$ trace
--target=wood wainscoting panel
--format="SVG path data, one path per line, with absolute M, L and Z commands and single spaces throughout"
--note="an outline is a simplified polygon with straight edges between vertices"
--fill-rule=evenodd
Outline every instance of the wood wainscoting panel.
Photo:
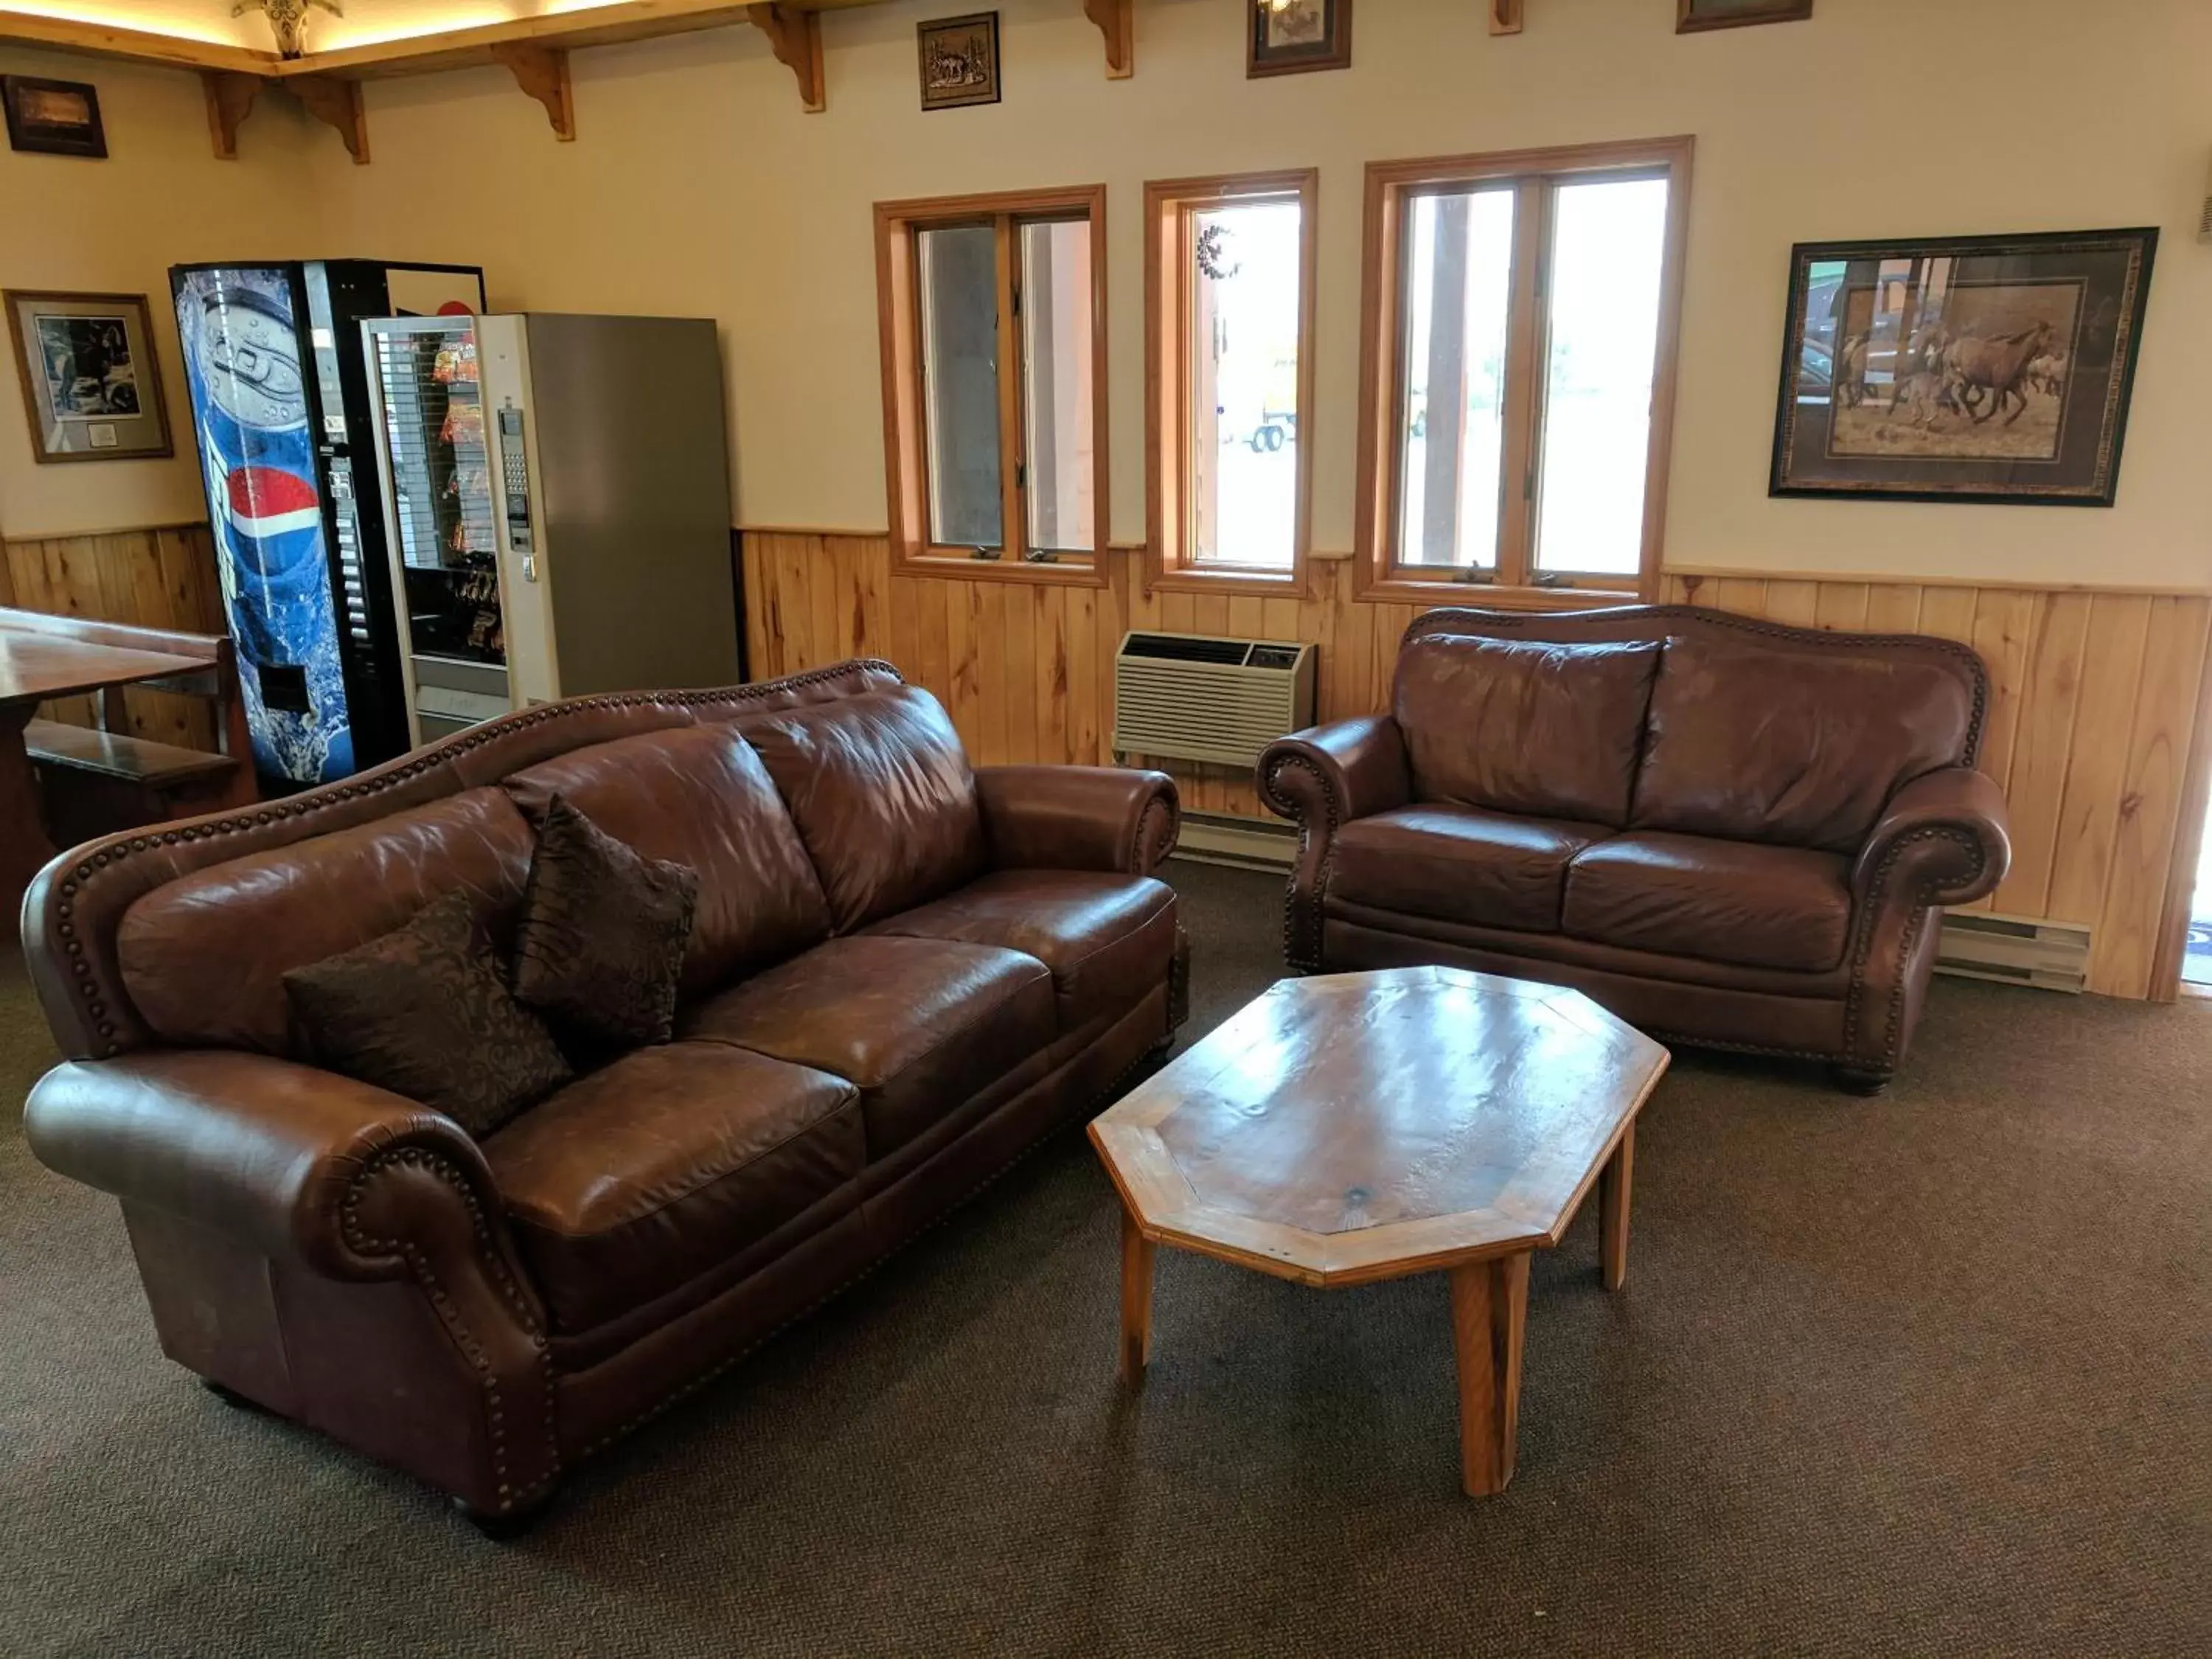
M 64 537 L 0 541 L 0 605 L 88 619 L 211 634 L 228 632 L 209 527 L 199 524 Z M 131 735 L 212 751 L 218 748 L 211 706 L 204 700 L 127 687 L 125 691 Z M 92 699 L 80 696 L 41 706 L 46 717 L 87 727 L 95 724 Z
M 1662 597 L 1811 627 L 1929 633 L 1974 645 L 1990 666 L 1991 686 L 1982 764 L 2008 795 L 2014 867 L 1997 894 L 1974 908 L 2085 923 L 2096 930 L 2089 987 L 2116 996 L 2171 994 L 2157 980 L 2175 862 L 2196 853 L 2182 845 L 2201 689 L 2212 641 L 2212 595 L 1668 572 Z M 978 763 L 1110 762 L 1114 656 L 1128 629 L 1224 633 L 1318 642 L 1317 718 L 1332 720 L 1387 708 L 1399 638 L 1423 605 L 1356 600 L 1349 561 L 1316 559 L 1304 597 L 1144 592 L 1140 553 L 1123 549 L 1106 557 L 1106 586 L 990 582 L 894 572 L 884 537 L 748 532 L 744 538 L 751 663 L 762 678 L 824 665 L 856 653 L 883 653 L 942 700 Z M 1168 762 L 1193 810 L 1267 818 L 1251 777 L 1238 769 Z

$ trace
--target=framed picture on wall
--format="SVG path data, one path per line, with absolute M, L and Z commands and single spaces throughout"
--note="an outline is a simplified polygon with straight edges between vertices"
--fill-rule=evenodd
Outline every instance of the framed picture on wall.
M 1677 0 L 1677 33 L 1689 33 L 1808 19 L 1812 15 L 1814 0 Z
M 1346 68 L 1351 64 L 1352 0 L 1244 0 L 1250 12 L 1247 38 L 1248 78 Z
M 145 295 L 5 291 L 3 297 L 36 459 L 40 463 L 165 457 L 173 453 Z
M 921 108 L 924 112 L 1000 102 L 1002 94 L 998 13 L 994 12 L 925 21 L 918 24 Z
M 19 152 L 104 159 L 107 153 L 96 89 L 93 85 L 16 76 L 0 76 L 0 106 L 3 106 L 10 147 Z
M 1798 245 L 1793 251 L 1770 494 L 2087 506 L 2112 504 L 2157 231 L 2133 230 Z

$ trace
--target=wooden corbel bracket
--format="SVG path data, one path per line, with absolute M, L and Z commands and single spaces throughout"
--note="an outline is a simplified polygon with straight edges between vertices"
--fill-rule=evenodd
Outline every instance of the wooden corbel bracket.
M 490 55 L 511 71 L 522 91 L 544 106 L 556 138 L 570 143 L 576 137 L 568 50 L 564 48 L 545 46 L 525 41 L 495 44 L 489 47 Z
M 1133 19 L 1134 0 L 1085 0 L 1085 14 L 1097 26 L 1104 38 L 1108 79 L 1130 78 L 1133 73 Z
M 237 160 L 237 131 L 252 108 L 264 82 L 261 77 L 243 71 L 211 70 L 201 71 L 215 157 L 224 160 Z
M 318 73 L 285 76 L 283 83 L 314 117 L 336 130 L 356 165 L 367 165 L 371 158 L 360 82 Z
M 818 14 L 787 3 L 751 3 L 747 7 L 749 21 L 766 35 L 775 57 L 793 70 L 799 83 L 804 109 L 809 112 L 820 112 L 826 108 L 826 92 Z
M 1523 32 L 1524 0 L 1486 0 L 1489 11 L 1488 24 L 1489 33 L 1494 35 L 1516 34 Z

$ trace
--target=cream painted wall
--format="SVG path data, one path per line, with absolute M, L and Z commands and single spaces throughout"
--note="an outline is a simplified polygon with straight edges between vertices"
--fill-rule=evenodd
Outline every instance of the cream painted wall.
M 758 33 L 744 27 L 577 54 L 572 64 L 580 138 L 562 145 L 497 69 L 368 84 L 374 165 L 356 168 L 319 132 L 300 153 L 319 206 L 322 251 L 482 262 L 497 307 L 712 314 L 723 324 L 741 523 L 880 530 L 885 520 L 870 204 L 883 198 L 1103 180 L 1108 184 L 1115 534 L 1133 541 L 1144 526 L 1140 189 L 1148 177 L 1310 164 L 1322 169 L 1315 538 L 1324 550 L 1349 547 L 1352 512 L 1362 168 L 1370 159 L 1688 132 L 1698 140 L 1667 550 L 1672 563 L 2021 580 L 2212 586 L 2212 491 L 2206 489 L 2204 389 L 2212 386 L 2212 254 L 2191 237 L 2212 142 L 2212 5 L 2179 0 L 1820 0 L 1812 22 L 1677 38 L 1668 0 L 1530 0 L 1524 35 L 1490 38 L 1477 0 L 1366 0 L 1351 71 L 1247 82 L 1236 0 L 1137 0 L 1137 78 L 1107 82 L 1098 35 L 1074 0 L 1002 0 L 1007 100 L 996 107 L 924 115 L 915 106 L 914 24 L 944 0 L 921 0 L 827 15 L 828 112 L 808 116 Z M 1797 239 L 2080 228 L 2146 223 L 2164 228 L 2117 508 L 2102 510 L 1771 501 L 1765 495 L 1788 246 Z M 173 76 L 177 191 L 165 216 L 92 232 L 151 289 L 170 259 L 265 246 L 206 173 L 195 84 Z M 0 507 L 9 526 L 28 513 L 5 504 L 20 468 L 0 466 Z
M 0 47 L 0 72 L 92 82 L 98 88 L 110 156 L 103 161 L 20 154 L 0 146 L 0 288 L 146 294 L 177 456 L 170 459 L 35 465 L 15 362 L 0 372 L 0 536 L 23 538 L 201 520 L 207 511 L 192 462 L 176 328 L 167 314 L 170 264 L 224 258 L 295 258 L 320 251 L 325 238 L 307 161 L 319 138 L 338 143 L 282 94 L 265 96 L 241 132 L 238 161 L 214 160 L 201 85 L 196 76 L 97 59 Z

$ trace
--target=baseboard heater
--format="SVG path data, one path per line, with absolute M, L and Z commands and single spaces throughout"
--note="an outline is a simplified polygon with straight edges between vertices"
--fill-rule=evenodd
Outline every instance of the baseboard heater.
M 1298 838 L 1296 828 L 1286 823 L 1218 813 L 1184 811 L 1176 855 L 1201 862 L 1279 872 L 1286 872 L 1297 858 Z
M 1981 912 L 1944 912 L 1936 971 L 1959 976 L 2075 994 L 2085 990 L 2093 930 L 2085 925 Z

